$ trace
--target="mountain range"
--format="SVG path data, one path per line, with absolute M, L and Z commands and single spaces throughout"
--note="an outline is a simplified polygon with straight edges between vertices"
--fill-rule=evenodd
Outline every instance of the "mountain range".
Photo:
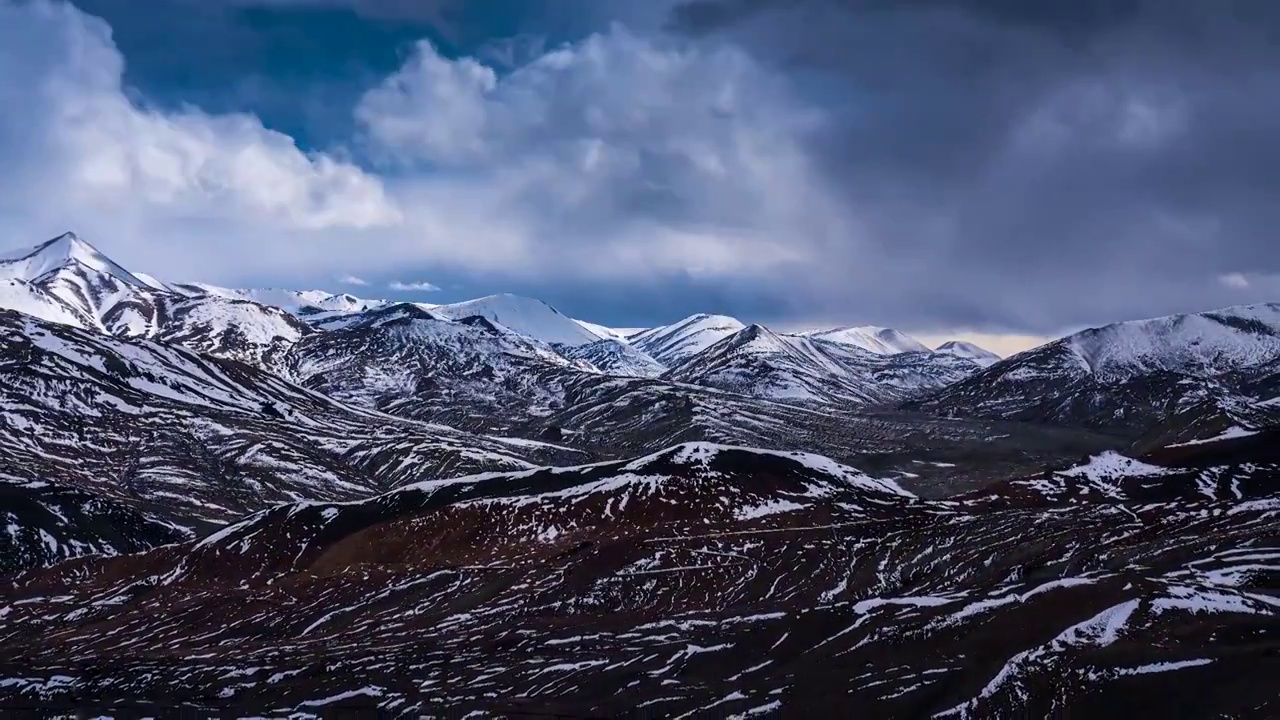
M 311 716 L 331 712 L 617 715 L 640 707 L 666 717 L 692 713 L 990 717 L 1110 713 L 1119 707 L 1201 716 L 1272 717 L 1280 700 L 1262 679 L 1274 674 L 1280 567 L 1280 305 L 1245 306 L 1092 328 L 1005 359 L 958 339 L 930 349 L 902 332 L 868 325 L 784 333 L 722 315 L 697 314 L 662 327 L 621 330 L 570 317 L 539 300 L 506 294 L 449 304 L 403 303 L 315 291 L 232 289 L 163 280 L 125 269 L 74 234 L 0 256 L 0 567 L 8 588 L 0 607 L 0 707 L 152 714 L 174 711 Z

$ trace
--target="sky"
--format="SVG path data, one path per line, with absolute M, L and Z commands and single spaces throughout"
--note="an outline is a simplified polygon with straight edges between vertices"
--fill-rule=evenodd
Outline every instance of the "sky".
M 1239 0 L 465 0 L 0 0 L 0 246 L 17 249 L 71 229 L 128 267 L 170 280 L 248 287 L 319 288 L 367 296 L 443 303 L 503 291 L 539 297 L 575 317 L 620 327 L 646 327 L 703 311 L 786 329 L 869 324 L 894 327 L 936 341 L 963 336 L 1004 354 L 1075 329 L 1123 320 L 1280 299 L 1280 82 L 1280 2 Z

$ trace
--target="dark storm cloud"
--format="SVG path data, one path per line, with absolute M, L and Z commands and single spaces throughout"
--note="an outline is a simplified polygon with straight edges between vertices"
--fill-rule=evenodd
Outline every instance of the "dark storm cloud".
M 1272 298 L 1259 295 L 1269 283 L 1222 283 L 1218 276 L 1237 271 L 1265 276 L 1280 272 L 1280 211 L 1274 201 L 1280 184 L 1280 3 L 1246 0 L 1133 0 L 1058 2 L 995 0 L 691 0 L 672 9 L 667 28 L 682 34 L 743 44 L 756 56 L 785 68 L 828 109 L 830 122 L 806 142 L 812 157 L 857 222 L 858 232 L 829 244 L 821 302 L 833 316 L 864 307 L 886 322 L 909 326 L 955 326 L 1045 332 L 1098 322 Z

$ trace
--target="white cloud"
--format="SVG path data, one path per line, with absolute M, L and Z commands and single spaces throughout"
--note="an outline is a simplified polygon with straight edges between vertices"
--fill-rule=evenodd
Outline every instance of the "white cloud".
M 842 210 L 820 189 L 798 138 L 823 120 L 791 98 L 784 82 L 740 52 L 726 47 L 665 46 L 616 28 L 540 55 L 507 74 L 474 59 L 447 60 L 423 42 L 401 68 L 352 108 L 361 132 L 351 144 L 383 173 L 353 165 L 347 152 L 310 153 L 250 115 L 160 110 L 122 85 L 124 62 L 104 22 L 49 0 L 0 0 L 0 183 L 0 217 L 5 217 L 3 247 L 27 244 L 73 229 L 132 267 L 163 278 L 237 284 L 250 274 L 375 275 L 417 267 L 532 279 L 639 279 L 655 283 L 665 276 L 725 279 L 767 278 L 814 261 L 814 248 L 850 235 Z
M 361 278 L 349 274 L 338 277 L 338 282 L 343 284 L 357 286 L 368 286 L 369 282 Z
M 439 287 L 429 282 L 424 281 L 408 282 L 394 281 L 387 286 L 392 290 L 410 292 L 431 292 L 440 291 Z
M 483 270 L 612 276 L 670 273 L 729 276 L 777 271 L 778 263 L 807 261 L 806 243 L 816 235 L 847 236 L 841 213 L 819 188 L 798 139 L 822 119 L 795 101 L 783 83 L 738 50 L 663 46 L 616 28 L 549 52 L 503 76 L 473 59 L 450 60 L 423 41 L 401 69 L 365 96 L 355 112 L 371 155 L 402 169 L 430 169 L 432 179 L 405 184 L 403 206 L 421 209 L 422 238 L 450 260 Z
M 122 85 L 124 62 L 105 23 L 57 1 L 0 2 L 0 103 L 6 110 L 0 124 L 0 154 L 7 160 L 0 172 L 9 235 L 31 233 L 16 244 L 35 241 L 52 231 L 74 229 L 132 257 L 157 261 L 161 272 L 168 261 L 186 256 L 191 269 L 225 270 L 232 262 L 244 268 L 255 254 L 269 262 L 300 236 L 335 231 L 362 231 L 398 225 L 403 217 L 379 178 L 328 154 L 302 152 L 289 136 L 267 129 L 254 116 L 239 114 L 212 115 L 192 107 L 169 113 L 135 102 Z M 278 247 L 261 247 L 262 238 L 273 238 Z

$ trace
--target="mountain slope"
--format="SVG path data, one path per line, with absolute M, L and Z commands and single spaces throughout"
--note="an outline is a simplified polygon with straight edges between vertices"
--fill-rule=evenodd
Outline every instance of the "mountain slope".
M 278 502 L 301 500 L 349 500 L 405 483 L 471 471 L 528 467 L 525 459 L 551 462 L 582 454 L 558 448 L 473 435 L 437 425 L 427 425 L 347 405 L 250 366 L 196 353 L 176 345 L 109 336 L 51 323 L 10 311 L 0 311 L 0 475 L 18 483 L 54 483 L 128 505 L 159 519 L 190 527 L 207 527 Z
M 296 504 L 259 512 L 209 537 L 130 558 L 87 560 L 24 577 L 0 604 L 0 672 L 16 680 L 0 685 L 0 704 L 124 714 L 144 702 L 178 697 L 220 714 L 251 715 L 266 707 L 282 712 L 616 716 L 642 708 L 656 715 L 902 717 L 1108 716 L 1116 708 L 1141 708 L 1144 713 L 1265 718 L 1280 705 L 1273 687 L 1276 599 L 1268 581 L 1280 549 L 1275 516 L 1275 466 L 1262 494 L 1240 499 L 1138 501 L 1082 493 L 1046 494 L 1011 485 L 949 504 L 925 502 L 824 458 L 693 444 L 627 462 L 490 475 L 422 484 L 353 504 Z M 1239 451 L 1225 459 L 1230 466 L 1258 465 L 1260 459 Z
M 1280 386 L 1270 387 L 1274 377 L 1265 372 L 1280 356 L 1280 305 L 1254 305 L 1196 314 L 1120 323 L 1085 331 L 1014 356 L 909 407 L 945 415 L 1023 420 L 1099 428 L 1135 436 L 1158 431 L 1165 422 L 1191 423 L 1186 413 L 1239 413 L 1252 404 L 1249 394 L 1280 393 Z
M 412 305 L 396 304 L 365 313 L 342 328 L 312 335 L 295 345 L 289 353 L 289 375 L 306 386 L 351 403 L 417 419 L 448 423 L 456 427 L 495 432 L 512 417 L 545 415 L 563 404 L 563 384 L 568 377 L 597 372 L 589 362 L 569 360 L 545 344 L 476 315 L 452 321 Z
M 596 342 L 564 349 L 560 353 L 570 360 L 582 360 L 588 362 L 602 373 L 607 375 L 629 377 L 657 377 L 666 371 L 665 367 L 654 359 L 625 341 L 614 339 L 603 339 Z

